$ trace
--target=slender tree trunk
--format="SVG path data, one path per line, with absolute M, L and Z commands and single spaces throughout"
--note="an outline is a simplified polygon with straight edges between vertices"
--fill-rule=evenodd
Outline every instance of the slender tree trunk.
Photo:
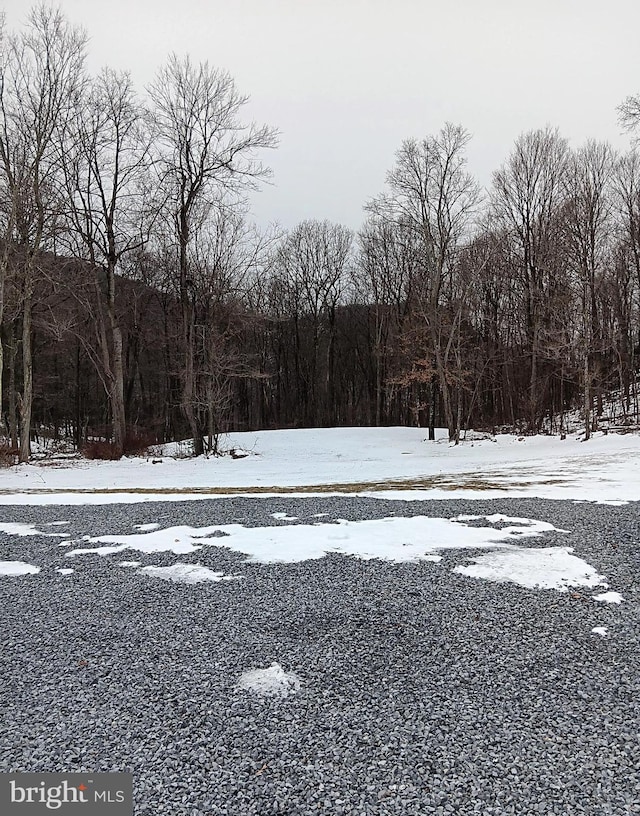
M 0 326 L 2 326 L 4 317 L 5 293 L 5 285 L 9 261 L 8 256 L 9 238 L 13 223 L 13 208 L 11 209 L 9 225 L 6 231 L 3 244 L 2 255 L 0 258 Z M 3 389 L 4 367 L 4 347 L 0 337 L 0 432 L 6 433 L 7 429 L 5 423 L 3 405 Z
M 375 316 L 375 341 L 374 354 L 375 376 L 375 426 L 380 428 L 381 422 L 382 396 L 382 379 L 381 356 L 381 324 L 378 305 L 376 303 Z
M 589 292 L 583 288 L 583 312 L 582 316 L 583 332 L 583 385 L 585 437 L 585 441 L 590 439 L 591 433 L 591 375 L 589 361 L 589 357 L 592 352 L 592 343 L 594 338 L 593 331 L 593 315 L 588 314 L 593 307 L 593 301 L 589 297 Z
M 538 381 L 538 346 L 537 327 L 534 325 L 533 332 L 529 393 L 529 429 L 531 433 L 535 433 L 537 429 Z
M 585 346 L 583 366 L 584 390 L 584 412 L 585 434 L 585 441 L 590 439 L 591 433 L 591 419 L 590 400 L 591 402 L 590 386 L 589 353 L 588 347 Z
M 201 456 L 204 452 L 202 432 L 195 410 L 195 363 L 193 327 L 189 313 L 188 307 L 183 317 L 183 339 L 185 347 L 185 363 L 183 375 L 182 404 L 183 410 L 191 431 L 195 456 Z
M 455 426 L 455 444 L 458 445 L 460 441 L 462 418 L 463 401 L 462 396 L 462 388 L 460 384 L 458 384 L 457 391 L 456 423 Z
M 178 219 L 179 233 L 180 294 L 182 326 L 182 337 L 184 349 L 184 367 L 182 379 L 182 409 L 189 426 L 193 441 L 194 456 L 201 456 L 204 452 L 204 443 L 202 430 L 197 415 L 195 405 L 196 384 L 195 379 L 195 338 L 194 325 L 195 319 L 194 310 L 191 304 L 188 282 L 188 263 L 187 250 L 189 238 L 189 226 L 186 213 L 183 209 Z
M 76 345 L 75 386 L 75 411 L 74 434 L 74 443 L 77 450 L 79 450 L 83 442 L 82 435 L 82 422 L 81 407 L 82 403 L 81 384 L 81 364 L 80 341 L 78 340 Z
M 0 338 L 0 433 L 6 433 L 6 427 L 4 417 L 2 394 L 3 385 L 4 365 L 4 350 L 1 336 Z M 2 321 L 2 310 L 0 307 L 0 326 Z
M 432 381 L 429 384 L 429 418 L 428 437 L 429 441 L 435 441 L 436 404 L 436 389 Z
M 23 305 L 22 340 L 23 391 L 19 398 L 20 428 L 19 462 L 23 463 L 29 461 L 31 453 L 30 442 L 33 395 L 33 369 L 32 346 L 32 282 L 31 261 L 28 261 L 26 273 L 24 301 Z
M 108 220 L 109 236 L 109 249 L 106 273 L 107 295 L 107 313 L 111 338 L 111 359 L 109 368 L 111 372 L 109 395 L 112 419 L 113 437 L 113 442 L 119 456 L 123 454 L 126 431 L 126 421 L 124 387 L 124 373 L 122 333 L 116 311 L 115 284 L 116 278 L 115 273 L 117 258 L 112 222 Z M 108 357 L 109 349 L 107 344 L 106 351 Z
M 455 440 L 455 424 L 451 401 L 450 388 L 446 378 L 446 373 L 441 351 L 437 339 L 434 335 L 434 344 L 436 364 L 445 421 L 448 431 L 450 441 Z
M 122 455 L 124 447 L 126 428 L 124 389 L 123 348 L 121 329 L 114 322 L 110 313 L 113 350 L 113 381 L 110 391 L 111 408 L 113 427 L 113 442 L 119 454 Z
M 9 420 L 9 430 L 12 449 L 17 450 L 19 439 L 17 415 L 16 393 L 16 374 L 17 346 L 16 327 L 15 322 L 11 322 L 9 329 L 10 344 L 9 351 L 9 380 L 8 384 L 9 396 L 9 404 L 8 408 Z

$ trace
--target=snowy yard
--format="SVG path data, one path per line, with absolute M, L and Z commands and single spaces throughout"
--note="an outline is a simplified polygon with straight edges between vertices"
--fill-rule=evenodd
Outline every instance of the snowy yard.
M 179 444 L 166 445 L 151 456 L 112 462 L 44 458 L 36 464 L 18 466 L 0 471 L 0 502 L 7 504 L 124 502 L 199 498 L 226 494 L 331 493 L 345 492 L 402 499 L 531 497 L 605 501 L 632 501 L 640 498 L 640 435 L 597 434 L 587 443 L 576 433 L 563 440 L 556 436 L 519 437 L 506 434 L 450 446 L 443 430 L 438 431 L 436 443 L 426 441 L 426 429 L 397 427 L 393 428 L 346 428 L 269 431 L 231 434 L 221 438 L 221 448 L 248 454 L 240 458 L 176 458 L 187 449 Z
M 177 447 L 121 462 L 44 461 L 0 471 L 0 620 L 4 665 L 1 684 L 6 739 L 0 748 L 0 766 L 33 770 L 132 770 L 138 816 L 166 813 L 175 816 L 354 814 L 615 814 L 640 814 L 638 721 L 640 608 L 638 495 L 640 439 L 633 435 L 567 439 L 499 437 L 450 446 L 445 440 L 425 443 L 421 429 L 391 428 L 233 434 L 223 445 L 250 452 L 245 458 L 173 459 Z

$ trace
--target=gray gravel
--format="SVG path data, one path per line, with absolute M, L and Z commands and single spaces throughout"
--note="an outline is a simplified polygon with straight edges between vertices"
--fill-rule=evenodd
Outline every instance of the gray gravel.
M 398 502 L 353 497 L 301 499 L 233 499 L 93 507 L 2 507 L 0 521 L 34 522 L 41 529 L 68 531 L 75 537 L 133 530 L 140 523 L 207 525 L 237 521 L 250 525 L 282 524 L 269 515 L 282 510 L 308 524 L 313 514 L 328 513 L 321 521 L 416 515 L 505 514 L 547 520 L 571 533 L 526 540 L 525 546 L 570 545 L 627 599 L 621 606 L 594 603 L 589 592 L 534 591 L 472 579 L 451 572 L 470 557 L 466 550 L 447 552 L 440 563 L 395 564 L 333 555 L 320 560 L 288 565 L 256 565 L 219 546 L 209 546 L 190 555 L 124 553 L 104 558 L 90 554 L 69 561 L 55 538 L 0 535 L 0 560 L 24 560 L 42 567 L 40 575 L 0 579 L 2 661 L 0 770 L 33 771 L 133 771 L 136 814 L 183 816 L 311 815 L 548 814 L 626 815 L 640 813 L 640 505 L 616 507 L 537 500 Z M 192 586 L 157 580 L 115 564 L 124 558 L 157 565 L 188 561 L 243 575 L 245 580 Z M 302 679 L 301 691 L 287 698 L 260 698 L 233 688 L 238 676 L 248 668 L 269 666 L 275 660 Z M 606 639 L 590 633 L 598 624 L 610 628 Z M 70 566 L 77 572 L 65 578 L 54 569 Z M 42 526 L 58 519 L 71 522 L 64 528 Z

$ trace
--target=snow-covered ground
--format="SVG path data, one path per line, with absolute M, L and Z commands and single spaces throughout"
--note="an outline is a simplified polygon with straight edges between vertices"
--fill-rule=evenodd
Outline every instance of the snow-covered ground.
M 351 493 L 401 499 L 422 499 L 536 497 L 615 503 L 640 499 L 640 435 L 596 434 L 586 443 L 577 433 L 562 440 L 557 436 L 520 437 L 505 435 L 450 445 L 441 429 L 436 442 L 427 442 L 425 429 L 398 427 L 390 428 L 347 428 L 268 431 L 231 434 L 222 438 L 222 449 L 247 452 L 242 458 L 176 458 L 181 446 L 169 444 L 152 456 L 124 459 L 120 462 L 50 459 L 0 470 L 0 504 L 75 504 L 208 498 L 213 495 L 238 494 Z
M 334 787 L 338 771 L 345 803 L 354 790 L 381 781 L 372 801 L 358 800 L 357 812 L 434 813 L 440 798 L 387 810 L 387 791 L 399 789 L 423 766 L 426 798 L 436 770 L 467 796 L 486 764 L 489 789 L 524 805 L 518 812 L 548 812 L 558 790 L 579 792 L 590 814 L 594 801 L 627 806 L 638 787 L 628 748 L 635 738 L 638 657 L 637 504 L 640 493 L 640 436 L 597 435 L 587 443 L 576 437 L 476 438 L 454 447 L 443 437 L 428 443 L 424 430 L 359 428 L 233 434 L 222 443 L 244 457 L 179 459 L 179 445 L 116 463 L 49 459 L 0 471 L 0 590 L 10 703 L 7 724 L 9 760 L 15 767 L 58 768 L 70 743 L 80 756 L 131 765 L 156 799 L 171 756 L 177 777 L 190 779 L 203 768 L 203 784 L 233 801 L 248 777 L 253 783 L 236 812 L 266 812 L 272 806 L 259 783 L 275 755 L 287 787 L 278 795 Z M 580 779 L 591 751 L 597 758 L 583 785 L 555 787 L 555 779 Z M 190 793 L 193 812 L 212 812 L 202 793 Z M 167 505 L 140 502 L 208 498 L 214 501 Z M 420 764 L 445 749 L 440 767 Z M 370 741 L 371 765 L 360 763 Z M 459 756 L 476 758 L 456 770 Z M 549 794 L 534 787 L 551 779 Z M 568 794 L 558 807 L 572 812 Z M 68 710 L 80 710 L 84 718 L 68 718 Z M 566 744 L 588 747 L 568 753 Z
M 223 447 L 237 456 L 191 459 L 178 457 L 179 445 L 167 445 L 152 456 L 112 462 L 52 459 L 0 471 L 1 504 L 79 504 L 203 498 L 233 494 L 256 495 L 338 493 L 391 499 L 540 497 L 621 504 L 640 497 L 640 437 L 629 434 L 597 435 L 586 443 L 577 435 L 563 440 L 550 436 L 478 438 L 451 446 L 441 430 L 435 443 L 427 441 L 421 428 L 342 428 L 233 434 L 223 439 Z M 71 560 L 91 552 L 105 557 L 133 549 L 148 554 L 167 552 L 185 556 L 212 545 L 222 546 L 262 563 L 309 561 L 333 553 L 399 562 L 417 560 L 438 562 L 447 549 L 484 549 L 454 571 L 469 578 L 515 583 L 527 588 L 566 590 L 569 586 L 608 589 L 606 578 L 565 546 L 527 547 L 523 539 L 562 532 L 546 521 L 498 515 L 435 518 L 423 516 L 382 518 L 326 523 L 319 517 L 306 524 L 280 511 L 271 515 L 278 524 L 265 527 L 225 523 L 202 527 L 142 523 L 134 533 L 88 536 L 74 540 L 64 530 L 65 520 L 49 523 L 46 530 L 27 523 L 0 523 L 0 532 L 21 536 L 44 535 L 63 539 L 59 545 Z M 147 565 L 139 570 L 148 577 L 187 583 L 234 580 L 238 578 L 191 562 L 167 566 Z M 5 575 L 38 574 L 35 565 L 4 561 L 0 569 Z M 594 596 L 597 601 L 619 603 L 623 598 L 615 591 Z M 122 565 L 139 569 L 140 562 L 124 561 Z

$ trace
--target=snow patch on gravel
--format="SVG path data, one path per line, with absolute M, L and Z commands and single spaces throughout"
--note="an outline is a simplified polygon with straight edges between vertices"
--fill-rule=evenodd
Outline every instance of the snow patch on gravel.
M 593 567 L 579 557 L 572 555 L 572 548 L 558 547 L 525 549 L 521 548 L 512 548 L 484 554 L 473 559 L 473 565 L 455 567 L 453 571 L 470 577 L 484 579 L 497 582 L 512 582 L 529 589 L 555 589 L 564 593 L 572 586 L 598 587 L 605 582 L 604 576 L 599 575 Z
M 65 554 L 70 557 L 81 554 L 94 553 L 102 556 L 109 555 L 129 549 L 147 553 L 170 552 L 177 554 L 187 554 L 200 549 L 202 545 L 200 539 L 212 534 L 217 528 L 193 528 L 186 526 L 177 526 L 160 530 L 156 530 L 134 534 L 108 535 L 94 537 L 84 536 L 83 541 L 90 543 L 99 543 L 107 545 L 93 548 L 77 548 Z
M 21 561 L 0 561 L 0 575 L 11 576 L 15 576 L 31 574 L 36 574 L 40 572 L 40 568 Z
M 98 543 L 106 546 L 78 548 L 68 552 L 68 556 L 94 553 L 105 556 L 129 549 L 150 553 L 171 551 L 176 554 L 192 553 L 206 545 L 224 547 L 244 554 L 252 561 L 262 563 L 292 563 L 323 558 L 328 552 L 349 555 L 367 560 L 375 558 L 397 562 L 434 559 L 433 555 L 448 549 L 505 547 L 505 542 L 539 536 L 557 529 L 548 522 L 530 519 L 514 518 L 497 514 L 492 516 L 461 516 L 451 519 L 417 516 L 408 518 L 396 517 L 350 521 L 342 519 L 334 523 L 315 523 L 308 525 L 246 527 L 239 523 L 198 528 L 182 526 L 142 533 L 85 537 L 86 543 Z M 486 519 L 494 526 L 469 525 L 464 522 Z
M 16 536 L 29 536 L 38 535 L 50 537 L 65 537 L 69 536 L 69 533 L 63 532 L 51 532 L 47 533 L 37 529 L 34 524 L 24 523 L 0 523 L 0 532 Z
M 609 591 L 598 595 L 594 595 L 593 598 L 596 601 L 607 603 L 614 603 L 619 604 L 623 602 L 624 600 L 623 596 L 619 593 L 614 591 Z
M 605 578 L 567 547 L 527 548 L 518 545 L 525 539 L 539 537 L 551 532 L 567 532 L 546 521 L 498 514 L 484 515 L 458 515 L 452 518 L 416 517 L 390 517 L 352 521 L 340 519 L 333 523 L 318 521 L 309 524 L 246 527 L 241 522 L 196 528 L 185 525 L 159 529 L 156 523 L 138 525 L 136 534 L 83 536 L 82 542 L 99 546 L 77 547 L 78 541 L 70 542 L 77 546 L 65 554 L 71 557 L 90 553 L 106 556 L 129 550 L 151 553 L 172 552 L 179 555 L 192 553 L 206 546 L 222 547 L 245 555 L 247 560 L 259 563 L 293 563 L 321 559 L 331 553 L 348 555 L 365 560 L 378 559 L 395 562 L 424 561 L 439 562 L 442 550 L 471 548 L 494 550 L 472 559 L 472 563 L 456 567 L 454 573 L 496 582 L 511 582 L 526 588 L 566 591 L 568 587 L 607 587 Z M 165 567 L 148 566 L 139 571 L 154 577 L 191 584 L 207 581 L 233 580 L 240 576 L 228 576 L 199 565 L 183 563 Z M 606 593 L 594 599 L 616 603 L 623 601 L 617 593 Z M 297 521 L 296 517 L 283 512 L 269 514 L 272 518 L 282 521 Z M 34 525 L 4 525 L 22 533 Z M 121 566 L 139 567 L 138 561 L 122 561 Z
M 164 567 L 148 566 L 143 568 L 140 571 L 152 577 L 181 583 L 192 584 L 204 582 L 217 582 L 242 579 L 243 576 L 237 575 L 226 575 L 222 572 L 216 572 L 204 566 L 197 564 L 178 563 L 173 565 Z
M 74 569 L 72 568 L 57 568 L 56 572 L 64 576 L 70 575 L 70 574 L 74 573 Z
M 597 626 L 593 628 L 592 628 L 591 632 L 595 634 L 597 634 L 605 638 L 608 634 L 608 628 L 604 626 Z
M 301 685 L 299 677 L 293 673 L 286 673 L 278 663 L 274 661 L 268 669 L 252 669 L 243 673 L 236 684 L 237 689 L 252 691 L 262 696 L 287 696 L 298 691 Z
M 492 514 L 487 516 L 477 515 L 459 515 L 451 519 L 453 522 L 486 521 L 493 525 L 502 525 L 498 528 L 500 531 L 502 540 L 512 540 L 517 538 L 541 536 L 544 533 L 553 531 L 566 533 L 570 531 L 557 528 L 548 522 L 526 518 L 508 516 L 501 514 Z

